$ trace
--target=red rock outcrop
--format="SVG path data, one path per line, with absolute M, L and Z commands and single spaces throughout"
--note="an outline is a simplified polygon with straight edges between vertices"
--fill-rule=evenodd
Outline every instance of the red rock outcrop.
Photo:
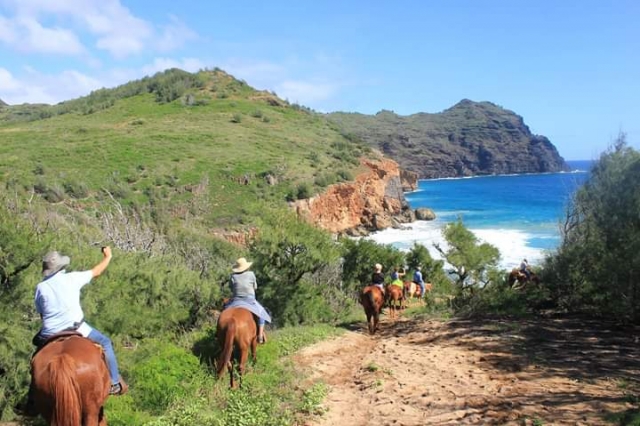
M 298 215 L 324 229 L 337 234 L 347 233 L 353 235 L 360 235 L 408 222 L 413 221 L 415 217 L 404 196 L 404 190 L 410 190 L 415 189 L 417 182 L 417 175 L 412 173 L 402 173 L 396 162 L 388 159 L 374 160 L 368 160 L 362 159 L 361 164 L 368 170 L 356 176 L 354 182 L 342 183 L 329 186 L 325 192 L 309 199 L 295 201 L 291 203 Z

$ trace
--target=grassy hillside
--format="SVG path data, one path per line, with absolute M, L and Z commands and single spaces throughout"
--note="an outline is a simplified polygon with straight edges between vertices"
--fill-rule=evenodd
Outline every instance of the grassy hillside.
M 191 74 L 176 70 L 169 71 L 116 88 L 97 91 L 86 97 L 52 106 L 26 105 L 0 108 L 0 180 L 5 188 L 28 194 L 32 187 L 46 202 L 90 210 L 112 197 L 125 206 L 151 206 L 151 213 L 165 215 L 165 220 L 188 219 L 205 227 L 234 227 L 251 221 L 267 206 L 284 206 L 285 199 L 307 196 L 329 184 L 351 176 L 358 167 L 357 159 L 365 150 L 342 137 L 324 117 L 283 101 L 272 94 L 257 91 L 219 70 Z
M 438 114 L 420 113 L 402 117 L 390 111 L 382 111 L 374 115 L 366 115 L 354 113 L 332 113 L 327 117 L 339 126 L 342 132 L 350 136 L 352 140 L 361 140 L 397 161 L 401 167 L 418 173 L 421 178 L 465 176 L 483 174 L 542 172 L 565 170 L 566 165 L 551 142 L 545 137 L 532 134 L 521 117 L 510 111 L 489 102 L 476 102 L 465 100 Z

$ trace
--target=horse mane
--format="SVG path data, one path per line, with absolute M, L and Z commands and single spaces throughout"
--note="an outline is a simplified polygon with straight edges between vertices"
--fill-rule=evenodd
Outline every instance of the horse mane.
M 48 366 L 50 380 L 51 394 L 54 396 L 53 424 L 57 426 L 76 426 L 81 424 L 81 416 L 80 387 L 76 375 L 76 370 L 75 359 L 64 353 L 52 359 Z

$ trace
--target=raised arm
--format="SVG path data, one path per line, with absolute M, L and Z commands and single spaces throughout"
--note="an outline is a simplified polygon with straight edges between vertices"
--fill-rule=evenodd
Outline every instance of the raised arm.
M 107 246 L 102 249 L 103 259 L 96 265 L 91 269 L 93 278 L 95 278 L 102 274 L 109 264 L 111 260 L 112 256 L 111 248 Z

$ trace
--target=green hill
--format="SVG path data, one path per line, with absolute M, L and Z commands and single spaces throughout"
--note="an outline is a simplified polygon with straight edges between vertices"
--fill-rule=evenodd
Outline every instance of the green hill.
M 0 179 L 4 187 L 27 195 L 33 190 L 38 196 L 67 214 L 69 210 L 91 212 L 104 202 L 121 204 L 138 210 L 157 221 L 189 221 L 191 227 L 232 229 L 253 221 L 265 208 L 286 206 L 286 199 L 310 196 L 330 184 L 352 176 L 359 166 L 358 158 L 371 150 L 346 140 L 324 116 L 281 100 L 271 93 L 257 91 L 220 70 L 204 71 L 194 74 L 174 69 L 111 89 L 98 90 L 85 97 L 52 105 L 20 105 L 0 108 Z
M 401 116 L 389 111 L 382 111 L 373 116 L 353 113 L 330 113 L 327 117 L 339 126 L 343 132 L 355 140 L 362 140 L 397 161 L 402 168 L 416 172 L 422 178 L 465 176 L 487 174 L 554 172 L 567 169 L 565 162 L 551 142 L 545 137 L 532 134 L 521 117 L 510 111 L 489 102 L 474 102 L 466 99 L 438 114 L 419 113 L 407 116 Z

